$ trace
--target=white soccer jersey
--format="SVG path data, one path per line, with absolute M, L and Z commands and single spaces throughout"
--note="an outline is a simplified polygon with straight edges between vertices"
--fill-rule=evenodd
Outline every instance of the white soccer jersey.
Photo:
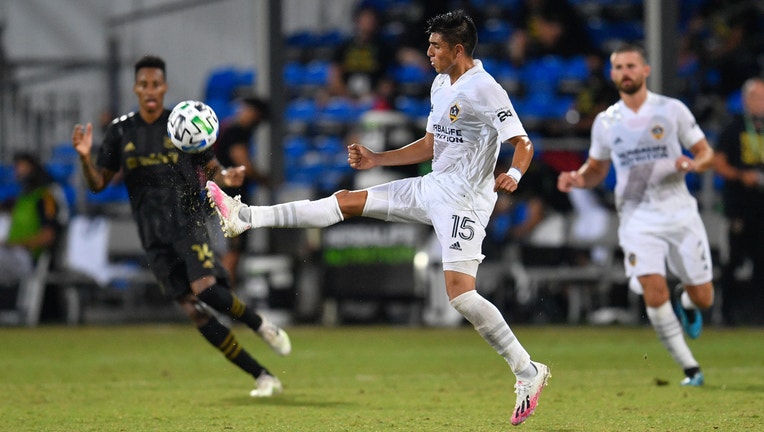
M 621 100 L 597 116 L 592 127 L 590 157 L 599 160 L 612 160 L 616 175 L 615 197 L 618 210 L 623 221 L 632 219 L 639 224 L 664 224 L 678 221 L 677 215 L 689 210 L 697 211 L 697 202 L 688 191 L 683 174 L 675 168 L 675 161 L 682 153 L 682 147 L 689 148 L 705 137 L 689 109 L 679 100 L 649 92 L 647 98 L 637 113 L 632 111 Z
M 431 111 L 428 117 L 426 130 L 434 135 L 433 176 L 439 177 L 441 182 L 450 182 L 449 197 L 443 197 L 455 205 L 460 203 L 469 208 L 492 211 L 496 198 L 493 188 L 495 183 L 493 172 L 499 153 L 501 143 L 515 136 L 527 135 L 510 101 L 508 94 L 484 69 L 480 60 L 474 60 L 474 66 L 452 84 L 447 73 L 436 76 L 431 88 Z

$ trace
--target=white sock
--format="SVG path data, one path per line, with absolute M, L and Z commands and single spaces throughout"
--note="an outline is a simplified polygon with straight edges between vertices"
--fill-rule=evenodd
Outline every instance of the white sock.
M 269 206 L 250 206 L 250 220 L 253 228 L 266 227 L 318 228 L 326 227 L 338 223 L 344 219 L 335 196 L 332 196 L 313 201 L 304 200 Z
M 689 296 L 689 294 L 685 291 L 683 291 L 680 297 L 681 306 L 685 309 L 692 310 L 696 310 L 700 308 L 697 305 L 693 303 Z
M 530 356 L 514 335 L 498 309 L 474 290 L 472 290 L 458 296 L 450 301 L 451 305 L 458 311 L 473 325 L 476 330 L 507 362 L 515 375 L 528 373 L 528 366 L 532 368 L 530 377 L 535 376 L 535 368 L 530 363 Z
M 682 332 L 682 328 L 680 323 L 673 311 L 669 301 L 657 308 L 649 307 L 646 308 L 647 315 L 661 342 L 665 346 L 676 363 L 677 363 L 684 369 L 694 367 L 698 367 L 698 363 L 693 356 L 687 344 Z

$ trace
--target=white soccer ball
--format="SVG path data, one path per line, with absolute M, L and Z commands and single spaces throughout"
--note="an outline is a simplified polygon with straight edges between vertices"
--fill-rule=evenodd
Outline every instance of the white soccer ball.
M 217 138 L 219 131 L 219 121 L 215 112 L 204 102 L 189 100 L 178 103 L 170 114 L 167 125 L 167 132 L 172 142 L 179 150 L 189 153 L 199 153 L 213 145 Z

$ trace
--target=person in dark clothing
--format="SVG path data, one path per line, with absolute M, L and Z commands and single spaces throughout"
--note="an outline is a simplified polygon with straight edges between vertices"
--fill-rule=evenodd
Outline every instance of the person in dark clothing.
M 269 185 L 269 178 L 255 167 L 252 160 L 250 142 L 253 134 L 259 125 L 269 117 L 269 107 L 265 101 L 257 97 L 249 96 L 241 98 L 236 114 L 228 121 L 223 123 L 220 134 L 213 147 L 216 157 L 222 166 L 244 166 L 244 182 L 239 186 L 225 188 L 226 193 L 233 196 L 240 195 L 243 200 L 251 201 L 250 191 L 253 184 Z M 235 238 L 223 240 L 225 245 L 221 259 L 221 264 L 228 271 L 232 287 L 237 287 L 238 265 L 242 253 L 246 251 L 248 243 L 248 236 L 246 234 Z
M 241 302 L 229 289 L 226 272 L 220 265 L 210 247 L 200 181 L 202 175 L 226 186 L 241 185 L 244 167 L 223 169 L 210 149 L 198 154 L 181 153 L 171 142 L 165 129 L 170 112 L 164 106 L 164 96 L 167 90 L 165 64 L 160 57 L 146 56 L 136 62 L 134 92 L 138 98 L 139 110 L 117 118 L 109 126 L 95 160 L 92 155 L 92 125 L 75 125 L 72 138 L 74 147 L 79 155 L 83 173 L 89 189 L 95 192 L 103 190 L 118 172 L 122 172 L 129 195 L 132 212 L 150 265 L 165 295 L 174 299 L 194 323 L 203 337 L 222 352 L 226 358 L 255 379 L 255 389 L 249 393 L 254 397 L 268 397 L 282 390 L 281 382 L 243 348 L 229 328 L 220 323 L 208 310 L 205 305 L 248 326 L 279 354 L 286 356 L 292 349 L 286 332 Z
M 721 285 L 723 294 L 722 309 L 723 318 L 727 324 L 763 324 L 761 310 L 764 305 L 764 249 L 764 158 L 764 78 L 751 78 L 745 82 L 742 88 L 744 111 L 731 119 L 720 135 L 714 158 L 714 168 L 725 180 L 722 195 L 725 215 L 729 222 L 728 238 L 729 246 L 729 257 L 723 268 Z M 752 261 L 753 273 L 748 281 L 738 281 L 736 275 L 748 258 Z

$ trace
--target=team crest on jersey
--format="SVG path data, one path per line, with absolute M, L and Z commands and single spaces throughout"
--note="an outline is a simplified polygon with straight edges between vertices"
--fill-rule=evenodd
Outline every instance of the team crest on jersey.
M 657 140 L 659 140 L 663 137 L 664 133 L 664 129 L 661 125 L 656 125 L 651 128 L 651 133 L 653 137 Z
M 453 122 L 457 120 L 459 116 L 460 112 L 460 108 L 458 104 L 459 103 L 454 103 L 449 109 L 449 118 L 451 122 Z
M 628 256 L 628 261 L 629 263 L 632 267 L 636 265 L 636 263 L 637 259 L 635 254 L 634 253 L 630 253 Z

